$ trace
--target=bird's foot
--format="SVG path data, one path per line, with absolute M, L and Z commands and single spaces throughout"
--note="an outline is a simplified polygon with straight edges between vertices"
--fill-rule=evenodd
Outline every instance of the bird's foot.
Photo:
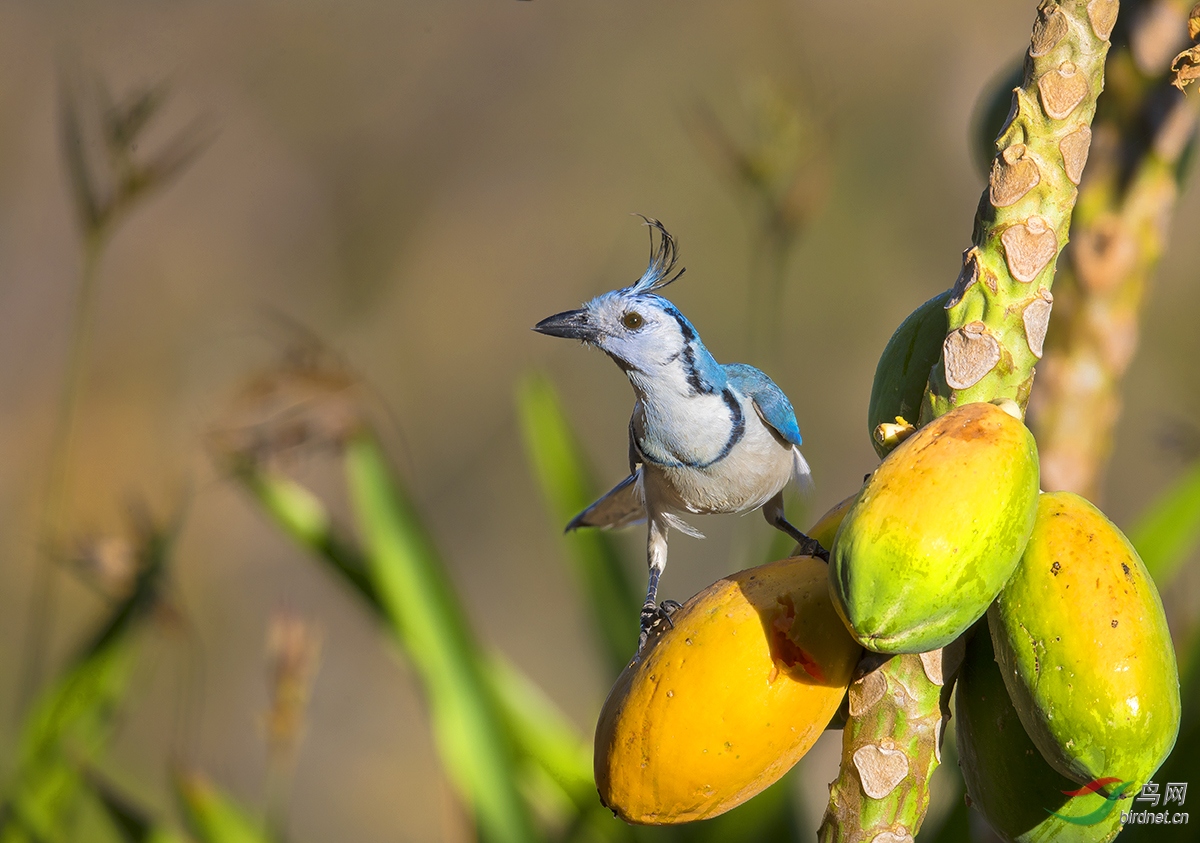
M 830 556 L 829 551 L 822 546 L 817 540 L 800 532 L 798 539 L 797 554 L 818 558 L 828 563 Z
M 650 640 L 656 638 L 668 629 L 673 628 L 672 615 L 681 608 L 680 604 L 673 600 L 665 600 L 657 606 L 651 601 L 647 601 L 642 608 L 640 618 L 640 628 L 638 652 L 642 651 Z

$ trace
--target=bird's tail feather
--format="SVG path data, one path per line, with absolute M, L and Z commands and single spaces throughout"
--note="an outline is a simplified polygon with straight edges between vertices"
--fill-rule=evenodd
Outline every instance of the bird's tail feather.
M 583 527 L 597 527 L 603 529 L 619 528 L 643 523 L 647 518 L 641 472 L 639 467 L 636 471 L 575 517 L 566 527 L 567 532 Z M 661 516 L 669 527 L 694 538 L 705 538 L 702 532 L 672 513 L 662 513 Z
M 632 525 L 645 521 L 647 516 L 640 479 L 640 468 L 572 519 L 566 528 L 568 532 L 578 528 L 588 526 L 608 529 Z

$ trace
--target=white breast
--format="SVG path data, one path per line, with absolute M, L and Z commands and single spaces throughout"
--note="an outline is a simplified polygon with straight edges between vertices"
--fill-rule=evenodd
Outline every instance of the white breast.
M 746 512 L 757 508 L 785 487 L 792 476 L 793 448 L 764 423 L 749 400 L 738 395 L 743 412 L 744 436 L 724 458 L 704 468 L 674 467 L 649 464 L 644 467 L 644 484 L 649 509 L 706 514 Z M 730 429 L 728 409 L 718 396 L 713 396 L 722 406 L 705 418 L 696 418 L 690 428 L 694 438 L 705 437 L 708 441 L 703 451 L 715 456 L 728 440 Z

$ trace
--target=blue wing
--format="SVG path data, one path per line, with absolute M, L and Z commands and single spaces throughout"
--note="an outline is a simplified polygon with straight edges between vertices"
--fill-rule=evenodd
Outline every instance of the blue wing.
M 727 378 L 732 385 L 752 399 L 761 417 L 787 441 L 796 447 L 802 445 L 802 439 L 792 405 L 781 389 L 767 376 L 757 369 L 746 364 L 735 363 L 724 366 Z

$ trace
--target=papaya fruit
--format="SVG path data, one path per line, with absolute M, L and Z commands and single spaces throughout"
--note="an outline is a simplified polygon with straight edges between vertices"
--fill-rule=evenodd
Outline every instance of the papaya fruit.
M 868 430 L 873 446 L 882 459 L 895 447 L 891 442 L 879 440 L 874 434 L 880 424 L 893 424 L 899 416 L 915 423 L 919 415 L 922 399 L 931 371 L 942 353 L 942 346 L 949 329 L 945 305 L 952 293 L 948 290 L 925 302 L 902 322 L 887 343 L 876 368 L 868 407 Z
M 831 548 L 838 529 L 841 523 L 857 496 L 857 492 L 836 504 L 828 511 L 807 531 L 806 535 L 820 543 L 826 549 Z
M 1153 582 L 1129 541 L 1093 504 L 1071 492 L 1041 494 L 1034 530 L 1016 572 L 988 613 L 989 626 L 1006 686 L 1026 731 L 1051 766 L 1061 774 L 1082 783 L 1111 776 L 1141 786 L 1165 760 L 1177 737 L 1181 712 L 1177 664 L 1161 601 Z
M 949 644 L 983 615 L 1015 568 L 1032 529 L 1037 506 L 1039 474 L 1036 444 L 1025 424 L 998 406 L 975 402 L 957 408 L 928 424 L 897 447 L 870 477 L 843 520 L 832 545 L 829 571 L 835 607 L 856 639 L 868 649 L 884 653 L 926 652 Z
M 955 725 L 959 760 L 969 802 L 1004 840 L 1016 843 L 1108 843 L 1121 830 L 1121 812 L 1129 809 L 1130 802 L 1120 799 L 1135 794 L 1129 782 L 1113 781 L 1100 791 L 1092 792 L 1050 767 L 1025 731 L 1011 700 L 995 658 L 986 623 L 979 624 L 971 636 L 957 681 Z
M 620 675 L 602 708 L 596 732 L 594 763 L 595 780 L 603 803 L 627 822 L 642 824 L 672 824 L 713 817 L 738 805 L 779 779 L 816 741 L 840 705 L 861 651 L 836 616 L 829 596 L 825 562 L 809 557 L 794 557 L 727 576 L 693 597 L 671 615 L 671 624 L 649 642 Z

